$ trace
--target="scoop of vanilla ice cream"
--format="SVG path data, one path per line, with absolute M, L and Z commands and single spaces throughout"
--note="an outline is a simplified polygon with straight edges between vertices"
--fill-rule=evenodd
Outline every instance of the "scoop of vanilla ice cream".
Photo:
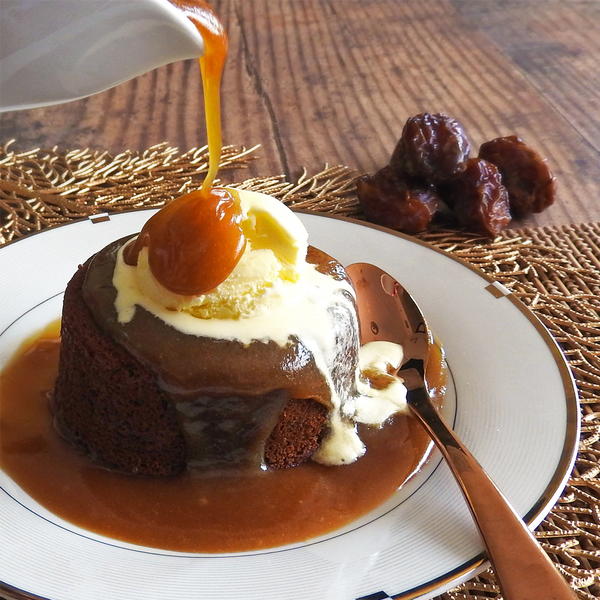
M 242 214 L 241 226 L 246 238 L 246 248 L 235 268 L 221 284 L 212 290 L 199 296 L 190 296 L 175 294 L 160 284 L 150 271 L 147 246 L 139 253 L 136 271 L 136 279 L 140 292 L 166 308 L 176 311 L 183 311 L 202 319 L 240 319 L 254 315 L 268 307 L 267 297 L 271 294 L 276 294 L 280 284 L 296 282 L 306 264 L 305 260 L 308 244 L 308 233 L 299 218 L 283 204 L 270 196 L 245 190 L 235 190 L 240 202 Z

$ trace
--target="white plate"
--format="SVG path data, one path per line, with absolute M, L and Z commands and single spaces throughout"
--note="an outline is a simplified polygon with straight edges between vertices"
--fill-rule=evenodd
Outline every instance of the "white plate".
M 382 507 L 344 529 L 303 544 L 257 552 L 223 555 L 184 554 L 136 546 L 96 535 L 65 522 L 37 504 L 5 474 L 0 473 L 0 579 L 6 588 L 53 600 L 97 600 L 200 599 L 289 600 L 432 597 L 485 568 L 482 545 L 460 492 L 445 464 L 435 460 L 406 489 L 402 489 Z M 560 351 L 540 322 L 500 285 L 490 286 L 490 279 L 452 257 L 414 239 L 349 220 L 302 213 L 313 243 L 346 264 L 358 261 L 372 262 L 391 273 L 414 295 L 446 349 L 456 395 L 455 429 L 530 526 L 537 525 L 556 500 L 573 465 L 578 435 L 578 406 L 574 385 Z M 116 238 L 138 231 L 154 210 L 117 215 L 102 223 L 85 220 L 29 237 L 0 250 L 0 369 L 23 339 L 60 315 L 61 294 L 78 263 Z

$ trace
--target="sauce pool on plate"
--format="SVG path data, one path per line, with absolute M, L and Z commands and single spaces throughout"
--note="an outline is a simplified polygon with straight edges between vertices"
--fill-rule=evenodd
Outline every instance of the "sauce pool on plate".
M 363 428 L 361 435 L 367 446 L 367 454 L 351 465 L 328 467 L 311 462 L 296 468 L 279 471 L 258 471 L 251 475 L 228 476 L 221 474 L 209 477 L 190 471 L 173 478 L 151 478 L 127 476 L 98 467 L 60 438 L 54 429 L 48 402 L 57 372 L 60 342 L 56 323 L 25 343 L 0 375 L 0 467 L 31 497 L 56 515 L 89 531 L 135 544 L 174 551 L 220 553 L 261 549 L 299 542 L 325 534 L 345 525 L 377 507 L 414 473 L 431 447 L 431 442 L 418 423 L 407 414 L 399 414 L 382 429 Z

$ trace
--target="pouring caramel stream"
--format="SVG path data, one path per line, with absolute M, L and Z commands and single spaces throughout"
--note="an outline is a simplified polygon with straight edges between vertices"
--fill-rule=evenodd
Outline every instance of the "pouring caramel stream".
M 205 116 L 209 155 L 209 168 L 201 188 L 175 200 L 149 220 L 136 240 L 126 248 L 124 256 L 126 264 L 135 265 L 142 248 L 147 247 L 150 268 L 157 281 L 171 292 L 184 295 L 199 295 L 213 289 L 223 282 L 236 266 L 245 248 L 245 239 L 240 225 L 241 215 L 239 200 L 233 191 L 212 187 L 218 171 L 222 147 L 220 87 L 228 45 L 227 37 L 221 23 L 208 5 L 200 0 L 172 0 L 173 4 L 181 10 L 197 28 L 204 41 L 205 53 L 199 60 L 204 96 Z
M 171 0 L 190 20 L 196 27 L 203 38 L 205 49 L 204 54 L 199 60 L 204 96 L 205 115 L 209 155 L 209 169 L 201 189 L 203 193 L 210 193 L 213 184 L 218 170 L 222 146 L 221 117 L 220 89 L 223 70 L 227 54 L 228 44 L 227 37 L 222 25 L 208 4 L 201 0 Z

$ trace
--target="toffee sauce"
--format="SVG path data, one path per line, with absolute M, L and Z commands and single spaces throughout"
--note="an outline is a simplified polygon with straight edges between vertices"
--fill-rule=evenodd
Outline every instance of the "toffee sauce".
M 61 439 L 53 427 L 48 401 L 57 373 L 59 351 L 58 326 L 55 324 L 24 344 L 0 375 L 0 467 L 35 500 L 60 517 L 90 531 L 127 542 L 173 551 L 219 553 L 255 550 L 304 541 L 341 527 L 378 506 L 414 473 L 431 447 L 431 442 L 417 421 L 406 414 L 399 414 L 382 429 L 364 428 L 360 433 L 368 452 L 354 464 L 340 467 L 327 467 L 310 462 L 297 468 L 281 471 L 258 471 L 254 474 L 205 478 L 192 470 L 173 478 L 146 478 L 123 475 L 96 466 Z

